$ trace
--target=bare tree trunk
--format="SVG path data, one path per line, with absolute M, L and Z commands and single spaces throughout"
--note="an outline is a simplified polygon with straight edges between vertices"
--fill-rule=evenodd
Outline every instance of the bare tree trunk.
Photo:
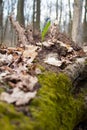
M 50 2 L 49 6 L 48 4 L 49 10 L 49 16 L 51 16 L 52 12 L 52 2 Z
M 58 0 L 56 0 L 56 18 L 58 21 Z
M 36 22 L 36 0 L 33 0 L 33 36 L 35 34 Z
M 59 22 L 59 26 L 61 26 L 61 22 L 62 16 L 62 0 L 60 2 L 60 15 Z
M 86 42 L 87 42 L 87 0 L 85 0 L 85 12 L 84 16 L 83 29 L 83 41 Z
M 37 10 L 36 21 L 37 29 L 40 29 L 40 0 L 37 0 Z
M 17 11 L 17 20 L 19 21 L 20 25 L 24 25 L 24 0 L 18 0 Z
M 82 16 L 82 12 L 83 0 L 74 0 L 74 9 L 73 18 L 72 31 L 72 37 L 73 41 L 77 43 L 81 43 L 82 38 L 81 37 L 82 33 L 81 35 L 81 24 Z
M 3 41 L 3 2 L 4 1 L 0 0 L 0 43 L 4 42 Z
M 35 36 L 36 30 L 39 31 L 40 31 L 40 6 L 41 0 L 33 0 L 33 33 Z
M 36 0 L 33 0 L 33 28 L 35 25 L 36 16 L 35 18 L 36 10 L 35 12 L 36 9 L 35 8 Z
M 4 38 L 3 41 L 7 46 L 11 46 L 11 38 L 12 40 L 11 33 L 11 29 L 10 22 L 8 18 L 9 15 L 11 10 L 9 9 L 10 5 L 10 1 L 9 0 L 7 0 L 7 15 L 5 19 L 4 29 L 3 30 L 3 34 Z M 13 0 L 11 1 L 12 2 L 13 2 Z
M 68 28 L 69 36 L 71 36 L 72 26 L 72 20 L 71 11 L 70 0 L 68 0 L 69 12 L 69 23 Z

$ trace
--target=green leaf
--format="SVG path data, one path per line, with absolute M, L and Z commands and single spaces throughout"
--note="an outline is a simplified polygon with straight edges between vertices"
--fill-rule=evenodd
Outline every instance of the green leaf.
M 47 33 L 51 23 L 50 21 L 48 22 L 47 23 L 44 28 L 42 32 L 42 42 L 44 40 L 45 36 Z

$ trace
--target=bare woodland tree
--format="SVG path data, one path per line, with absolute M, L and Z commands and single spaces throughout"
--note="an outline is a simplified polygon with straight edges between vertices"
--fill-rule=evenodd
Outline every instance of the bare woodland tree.
M 59 22 L 59 26 L 61 26 L 62 14 L 62 0 L 60 2 L 60 13 Z
M 74 7 L 73 18 L 72 31 L 72 37 L 73 41 L 77 43 L 81 43 L 82 42 L 81 39 L 82 41 L 81 34 L 82 36 L 81 29 L 81 24 L 82 16 L 82 12 L 83 0 L 74 0 Z
M 4 42 L 3 41 L 3 2 L 4 1 L 0 0 L 0 43 Z
M 58 21 L 58 0 L 56 0 L 56 18 Z
M 83 28 L 83 41 L 86 42 L 87 42 L 87 0 L 85 0 L 85 11 L 84 15 Z
M 17 39 L 16 33 L 12 25 L 10 23 L 11 33 L 11 44 L 12 46 L 16 45 Z M 11 0 L 11 12 L 15 11 L 14 10 L 14 6 L 15 7 L 16 0 Z
M 33 0 L 33 31 L 35 34 L 35 30 L 40 30 L 40 6 L 41 0 Z
M 69 36 L 71 36 L 72 26 L 72 18 L 71 11 L 70 0 L 68 0 L 69 12 L 69 23 L 68 28 Z
M 49 15 L 51 16 L 53 3 L 50 1 L 49 6 L 48 4 L 49 10 Z
M 21 25 L 24 25 L 24 0 L 18 0 L 17 9 L 17 19 Z

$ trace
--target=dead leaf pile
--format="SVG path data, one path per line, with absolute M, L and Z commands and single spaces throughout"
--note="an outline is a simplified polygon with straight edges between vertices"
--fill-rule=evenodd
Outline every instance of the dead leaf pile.
M 4 49 L 0 49 L 0 80 L 1 84 L 6 85 L 5 92 L 2 92 L 0 96 L 0 100 L 9 103 L 14 103 L 16 105 L 24 105 L 28 103 L 32 98 L 34 98 L 37 92 L 38 86 L 38 80 L 36 76 L 31 73 L 31 74 L 28 72 L 29 70 L 28 66 L 31 67 L 33 63 L 32 63 L 37 55 L 38 54 L 37 51 L 39 47 L 31 45 L 26 45 L 25 48 L 17 47 L 18 48 L 9 47 Z

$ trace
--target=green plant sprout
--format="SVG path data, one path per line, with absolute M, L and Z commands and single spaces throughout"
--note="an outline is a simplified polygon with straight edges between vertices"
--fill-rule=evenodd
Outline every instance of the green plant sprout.
M 42 31 L 41 38 L 42 36 L 42 41 L 43 41 L 47 33 L 51 23 L 52 22 L 48 21 Z

